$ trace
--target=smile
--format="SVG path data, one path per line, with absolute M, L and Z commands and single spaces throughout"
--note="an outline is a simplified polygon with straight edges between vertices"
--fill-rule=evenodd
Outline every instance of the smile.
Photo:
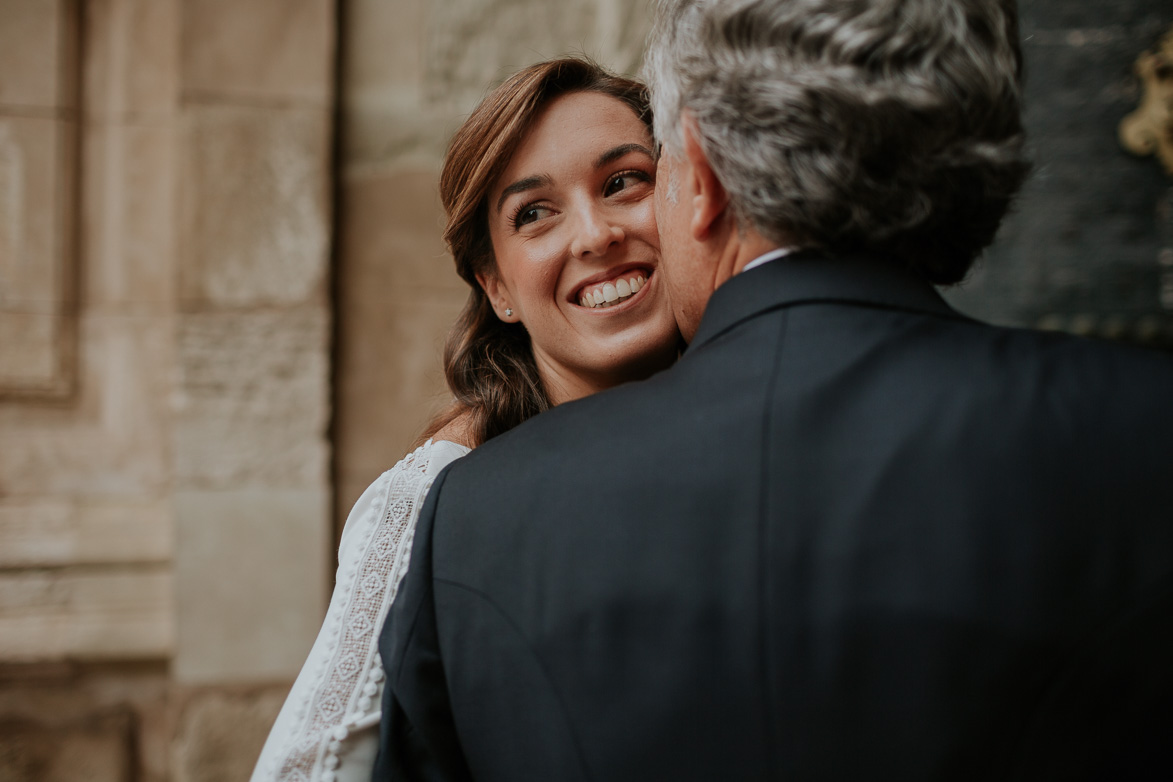
M 591 284 L 583 288 L 579 295 L 579 303 L 582 307 L 594 309 L 606 308 L 621 303 L 637 293 L 647 283 L 647 277 L 643 271 L 633 271 L 624 274 L 613 280 Z

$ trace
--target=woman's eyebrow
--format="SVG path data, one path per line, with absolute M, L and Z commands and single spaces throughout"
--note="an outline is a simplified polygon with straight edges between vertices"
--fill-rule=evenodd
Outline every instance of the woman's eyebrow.
M 651 150 L 641 144 L 635 143 L 627 143 L 615 147 L 601 154 L 595 163 L 595 168 L 600 168 L 629 153 L 635 151 L 640 152 L 655 160 Z
M 503 191 L 496 204 L 496 212 L 499 213 L 507 197 L 513 194 L 552 184 L 552 179 L 547 175 L 541 175 L 528 177 L 517 181 L 507 186 Z

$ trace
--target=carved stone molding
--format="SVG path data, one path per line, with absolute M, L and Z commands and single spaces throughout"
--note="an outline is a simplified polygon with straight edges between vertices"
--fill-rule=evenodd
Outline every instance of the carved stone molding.
M 76 381 L 77 309 L 77 223 L 80 73 L 80 2 L 76 0 L 0 3 L 0 398 L 61 399 L 71 396 Z

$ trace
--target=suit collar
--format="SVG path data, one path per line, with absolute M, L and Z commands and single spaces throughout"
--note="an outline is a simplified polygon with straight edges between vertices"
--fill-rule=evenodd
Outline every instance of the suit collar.
M 829 258 L 810 252 L 798 252 L 736 275 L 721 286 L 711 297 L 690 349 L 715 338 L 740 322 L 773 309 L 800 304 L 835 302 L 922 312 L 954 318 L 964 318 L 946 303 L 929 283 L 882 259 L 860 255 Z

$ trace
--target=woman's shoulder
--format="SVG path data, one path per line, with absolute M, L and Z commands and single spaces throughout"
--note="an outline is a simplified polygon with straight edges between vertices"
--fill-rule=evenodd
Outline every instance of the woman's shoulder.
M 397 496 L 418 493 L 423 485 L 430 483 L 449 463 L 467 454 L 470 449 L 461 443 L 439 438 L 441 433 L 415 448 L 372 482 L 354 504 L 343 528 L 341 544 L 343 549 L 347 548 L 347 540 L 358 527 L 367 527 L 378 523 L 382 509 Z

